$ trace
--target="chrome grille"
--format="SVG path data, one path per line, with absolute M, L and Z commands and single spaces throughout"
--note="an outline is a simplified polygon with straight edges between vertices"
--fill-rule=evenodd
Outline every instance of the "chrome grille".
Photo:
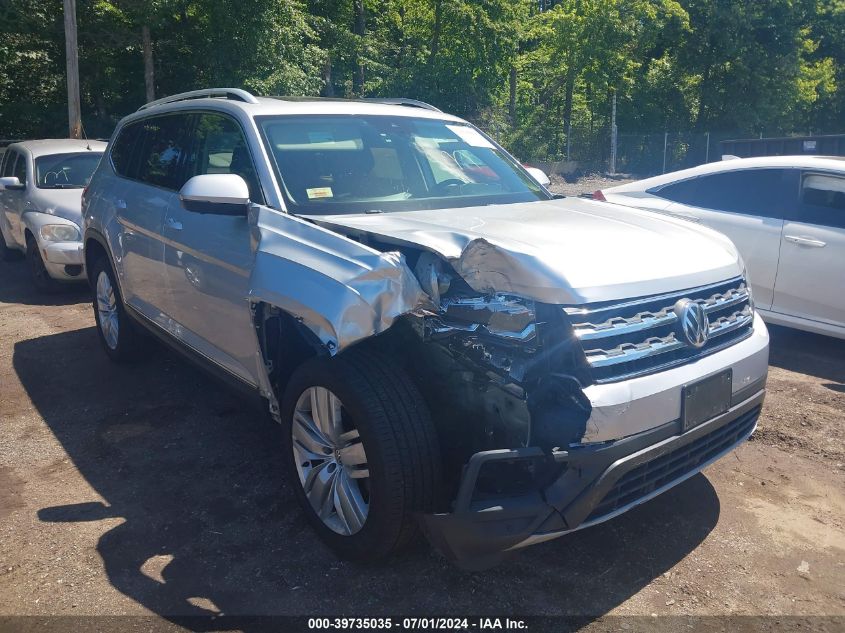
M 719 284 L 619 303 L 565 309 L 596 381 L 607 382 L 658 371 L 690 361 L 735 343 L 750 334 L 753 318 L 753 308 L 749 289 L 742 278 L 736 278 Z M 674 308 L 683 298 L 704 306 L 709 322 L 707 342 L 701 347 L 693 347 L 681 333 L 679 319 Z

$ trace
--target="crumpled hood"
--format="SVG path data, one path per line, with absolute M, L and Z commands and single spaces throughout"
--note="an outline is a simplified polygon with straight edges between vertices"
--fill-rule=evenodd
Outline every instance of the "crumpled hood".
M 63 218 L 75 223 L 81 228 L 82 224 L 81 198 L 83 189 L 36 189 L 30 196 L 31 204 L 25 211 L 35 211 Z
M 547 303 L 576 304 L 623 299 L 675 291 L 722 281 L 742 274 L 742 262 L 733 244 L 724 235 L 692 223 L 618 206 L 574 198 L 560 200 L 477 207 L 360 215 L 307 216 L 314 222 L 350 236 L 370 235 L 390 243 L 419 247 L 440 254 L 476 291 L 509 293 Z

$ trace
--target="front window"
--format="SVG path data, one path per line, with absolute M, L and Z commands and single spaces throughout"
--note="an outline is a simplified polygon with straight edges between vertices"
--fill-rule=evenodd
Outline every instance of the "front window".
M 35 160 L 36 183 L 39 188 L 84 188 L 87 184 L 99 162 L 102 154 L 94 152 L 86 152 L 84 153 L 69 153 L 41 156 Z
M 331 214 L 398 211 L 448 208 L 545 200 L 550 197 L 533 179 L 474 127 L 456 122 L 409 117 L 312 115 L 308 116 L 267 116 L 257 118 L 290 211 L 300 214 Z

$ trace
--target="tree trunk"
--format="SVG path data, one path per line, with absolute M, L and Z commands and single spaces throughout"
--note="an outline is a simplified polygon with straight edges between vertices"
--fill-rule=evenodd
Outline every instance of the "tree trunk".
M 364 91 L 365 70 L 363 58 L 364 37 L 366 33 L 365 10 L 363 0 L 354 0 L 354 21 L 353 32 L 356 36 L 355 55 L 353 81 L 353 91 L 356 96 L 362 96 Z
M 575 69 L 571 64 L 567 71 L 565 83 L 565 96 L 563 116 L 563 120 L 564 130 L 568 130 L 571 123 L 573 104 L 573 98 L 575 78 Z
M 327 97 L 334 97 L 334 90 L 332 80 L 332 62 L 331 55 L 327 53 L 323 71 L 323 79 L 324 85 L 322 91 L 322 96 Z
M 699 92 L 699 107 L 694 126 L 695 129 L 700 131 L 705 124 L 707 116 L 706 115 L 708 91 L 710 79 L 711 69 L 710 65 L 707 65 L 702 74 L 702 79 Z
M 510 70 L 509 99 L 509 114 L 511 125 L 514 129 L 517 125 L 516 104 L 517 80 L 517 71 L 515 66 L 512 66 Z
M 144 76 L 146 103 L 155 100 L 154 71 L 152 45 L 149 25 L 142 25 L 142 37 L 144 68 Z
M 75 0 L 64 0 L 64 23 L 66 43 L 66 59 L 69 129 L 69 138 L 80 139 L 82 136 L 81 109 L 79 79 L 77 35 L 76 6 Z

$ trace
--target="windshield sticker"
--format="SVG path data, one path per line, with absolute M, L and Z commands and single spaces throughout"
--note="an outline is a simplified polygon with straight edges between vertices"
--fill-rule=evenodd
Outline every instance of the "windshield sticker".
M 306 191 L 308 198 L 310 199 L 333 198 L 333 193 L 331 187 L 320 187 L 316 188 L 307 188 Z
M 475 129 L 467 126 L 453 125 L 447 125 L 446 127 L 455 134 L 468 145 L 472 147 L 476 147 L 494 149 L 494 146 Z

